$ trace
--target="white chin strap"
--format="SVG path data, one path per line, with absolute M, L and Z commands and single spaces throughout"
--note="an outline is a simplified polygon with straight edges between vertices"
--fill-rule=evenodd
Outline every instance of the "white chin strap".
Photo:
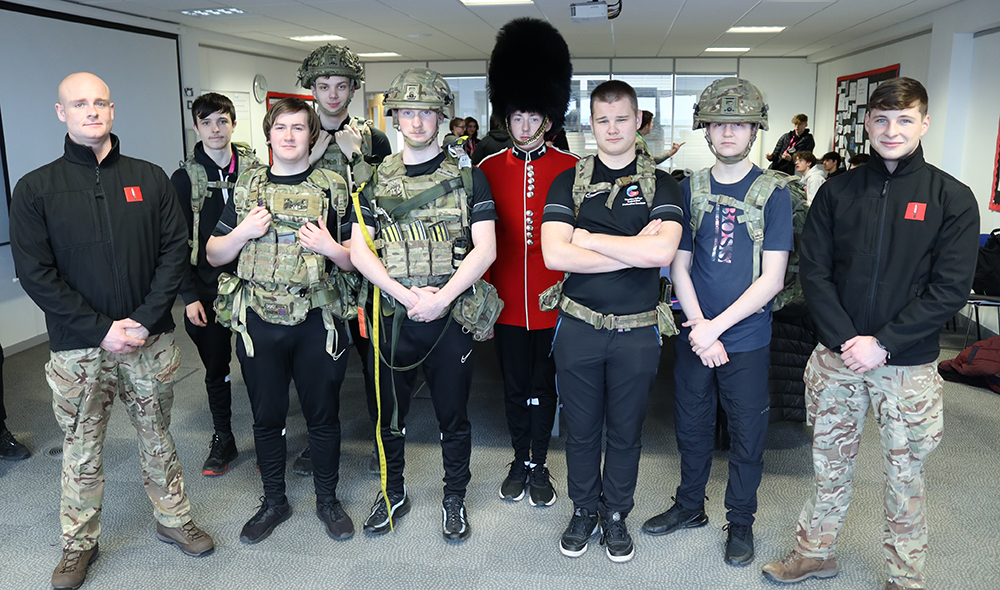
M 759 124 L 754 124 L 754 128 L 748 145 L 742 153 L 738 156 L 721 156 L 716 150 L 709 136 L 707 126 L 705 129 L 705 139 L 712 154 L 721 162 L 725 164 L 735 164 L 746 158 L 750 152 L 756 140 L 759 129 Z
M 403 136 L 405 144 L 413 149 L 419 150 L 428 147 L 437 141 L 437 134 L 431 136 L 424 142 L 416 142 L 405 136 Z M 397 131 L 401 130 L 394 110 L 393 112 L 393 126 Z

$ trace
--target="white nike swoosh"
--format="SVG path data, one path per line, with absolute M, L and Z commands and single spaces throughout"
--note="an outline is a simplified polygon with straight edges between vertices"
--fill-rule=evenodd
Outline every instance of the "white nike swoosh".
M 463 363 L 464 364 L 471 354 L 472 352 L 471 348 L 470 351 L 461 357 L 461 363 Z

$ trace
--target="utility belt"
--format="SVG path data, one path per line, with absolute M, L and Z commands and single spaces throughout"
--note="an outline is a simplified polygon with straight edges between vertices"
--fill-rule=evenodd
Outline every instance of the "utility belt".
M 539 306 L 542 311 L 553 311 L 557 308 L 567 315 L 580 320 L 600 330 L 627 330 L 650 326 L 657 326 L 661 343 L 663 337 L 675 336 L 679 333 L 674 320 L 668 295 L 665 301 L 661 300 L 652 311 L 621 315 L 599 313 L 577 302 L 562 294 L 563 280 L 542 293 L 539 297 Z M 661 299 L 664 299 L 664 291 L 661 287 Z
M 246 348 L 248 358 L 254 356 L 254 347 L 246 326 L 247 309 L 252 310 L 265 322 L 277 325 L 293 326 L 302 323 L 312 309 L 321 308 L 324 324 L 328 332 L 326 350 L 336 361 L 344 352 L 339 350 L 339 337 L 336 324 L 336 319 L 347 320 L 352 310 L 356 314 L 349 291 L 349 276 L 340 277 L 332 276 L 321 287 L 299 293 L 268 289 L 224 272 L 219 278 L 218 295 L 213 305 L 219 323 L 240 335 Z M 352 273 L 335 273 L 347 275 Z

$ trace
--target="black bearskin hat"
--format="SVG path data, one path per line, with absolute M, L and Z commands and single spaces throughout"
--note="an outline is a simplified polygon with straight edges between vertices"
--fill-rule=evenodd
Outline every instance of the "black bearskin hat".
M 546 21 L 534 18 L 522 17 L 513 20 L 504 25 L 497 34 L 495 47 L 492 52 L 487 74 L 489 97 L 495 113 L 507 119 L 515 111 L 537 112 L 548 118 L 552 123 L 553 132 L 561 127 L 570 100 L 572 68 L 568 46 L 558 30 Z

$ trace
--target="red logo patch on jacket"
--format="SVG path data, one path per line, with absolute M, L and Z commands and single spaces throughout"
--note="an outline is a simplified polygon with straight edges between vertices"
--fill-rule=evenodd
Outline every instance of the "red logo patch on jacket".
M 124 190 L 127 203 L 128 202 L 139 202 L 143 201 L 140 187 L 136 186 L 131 187 L 125 187 Z
M 926 205 L 925 203 L 908 202 L 904 219 L 922 221 L 925 219 Z

